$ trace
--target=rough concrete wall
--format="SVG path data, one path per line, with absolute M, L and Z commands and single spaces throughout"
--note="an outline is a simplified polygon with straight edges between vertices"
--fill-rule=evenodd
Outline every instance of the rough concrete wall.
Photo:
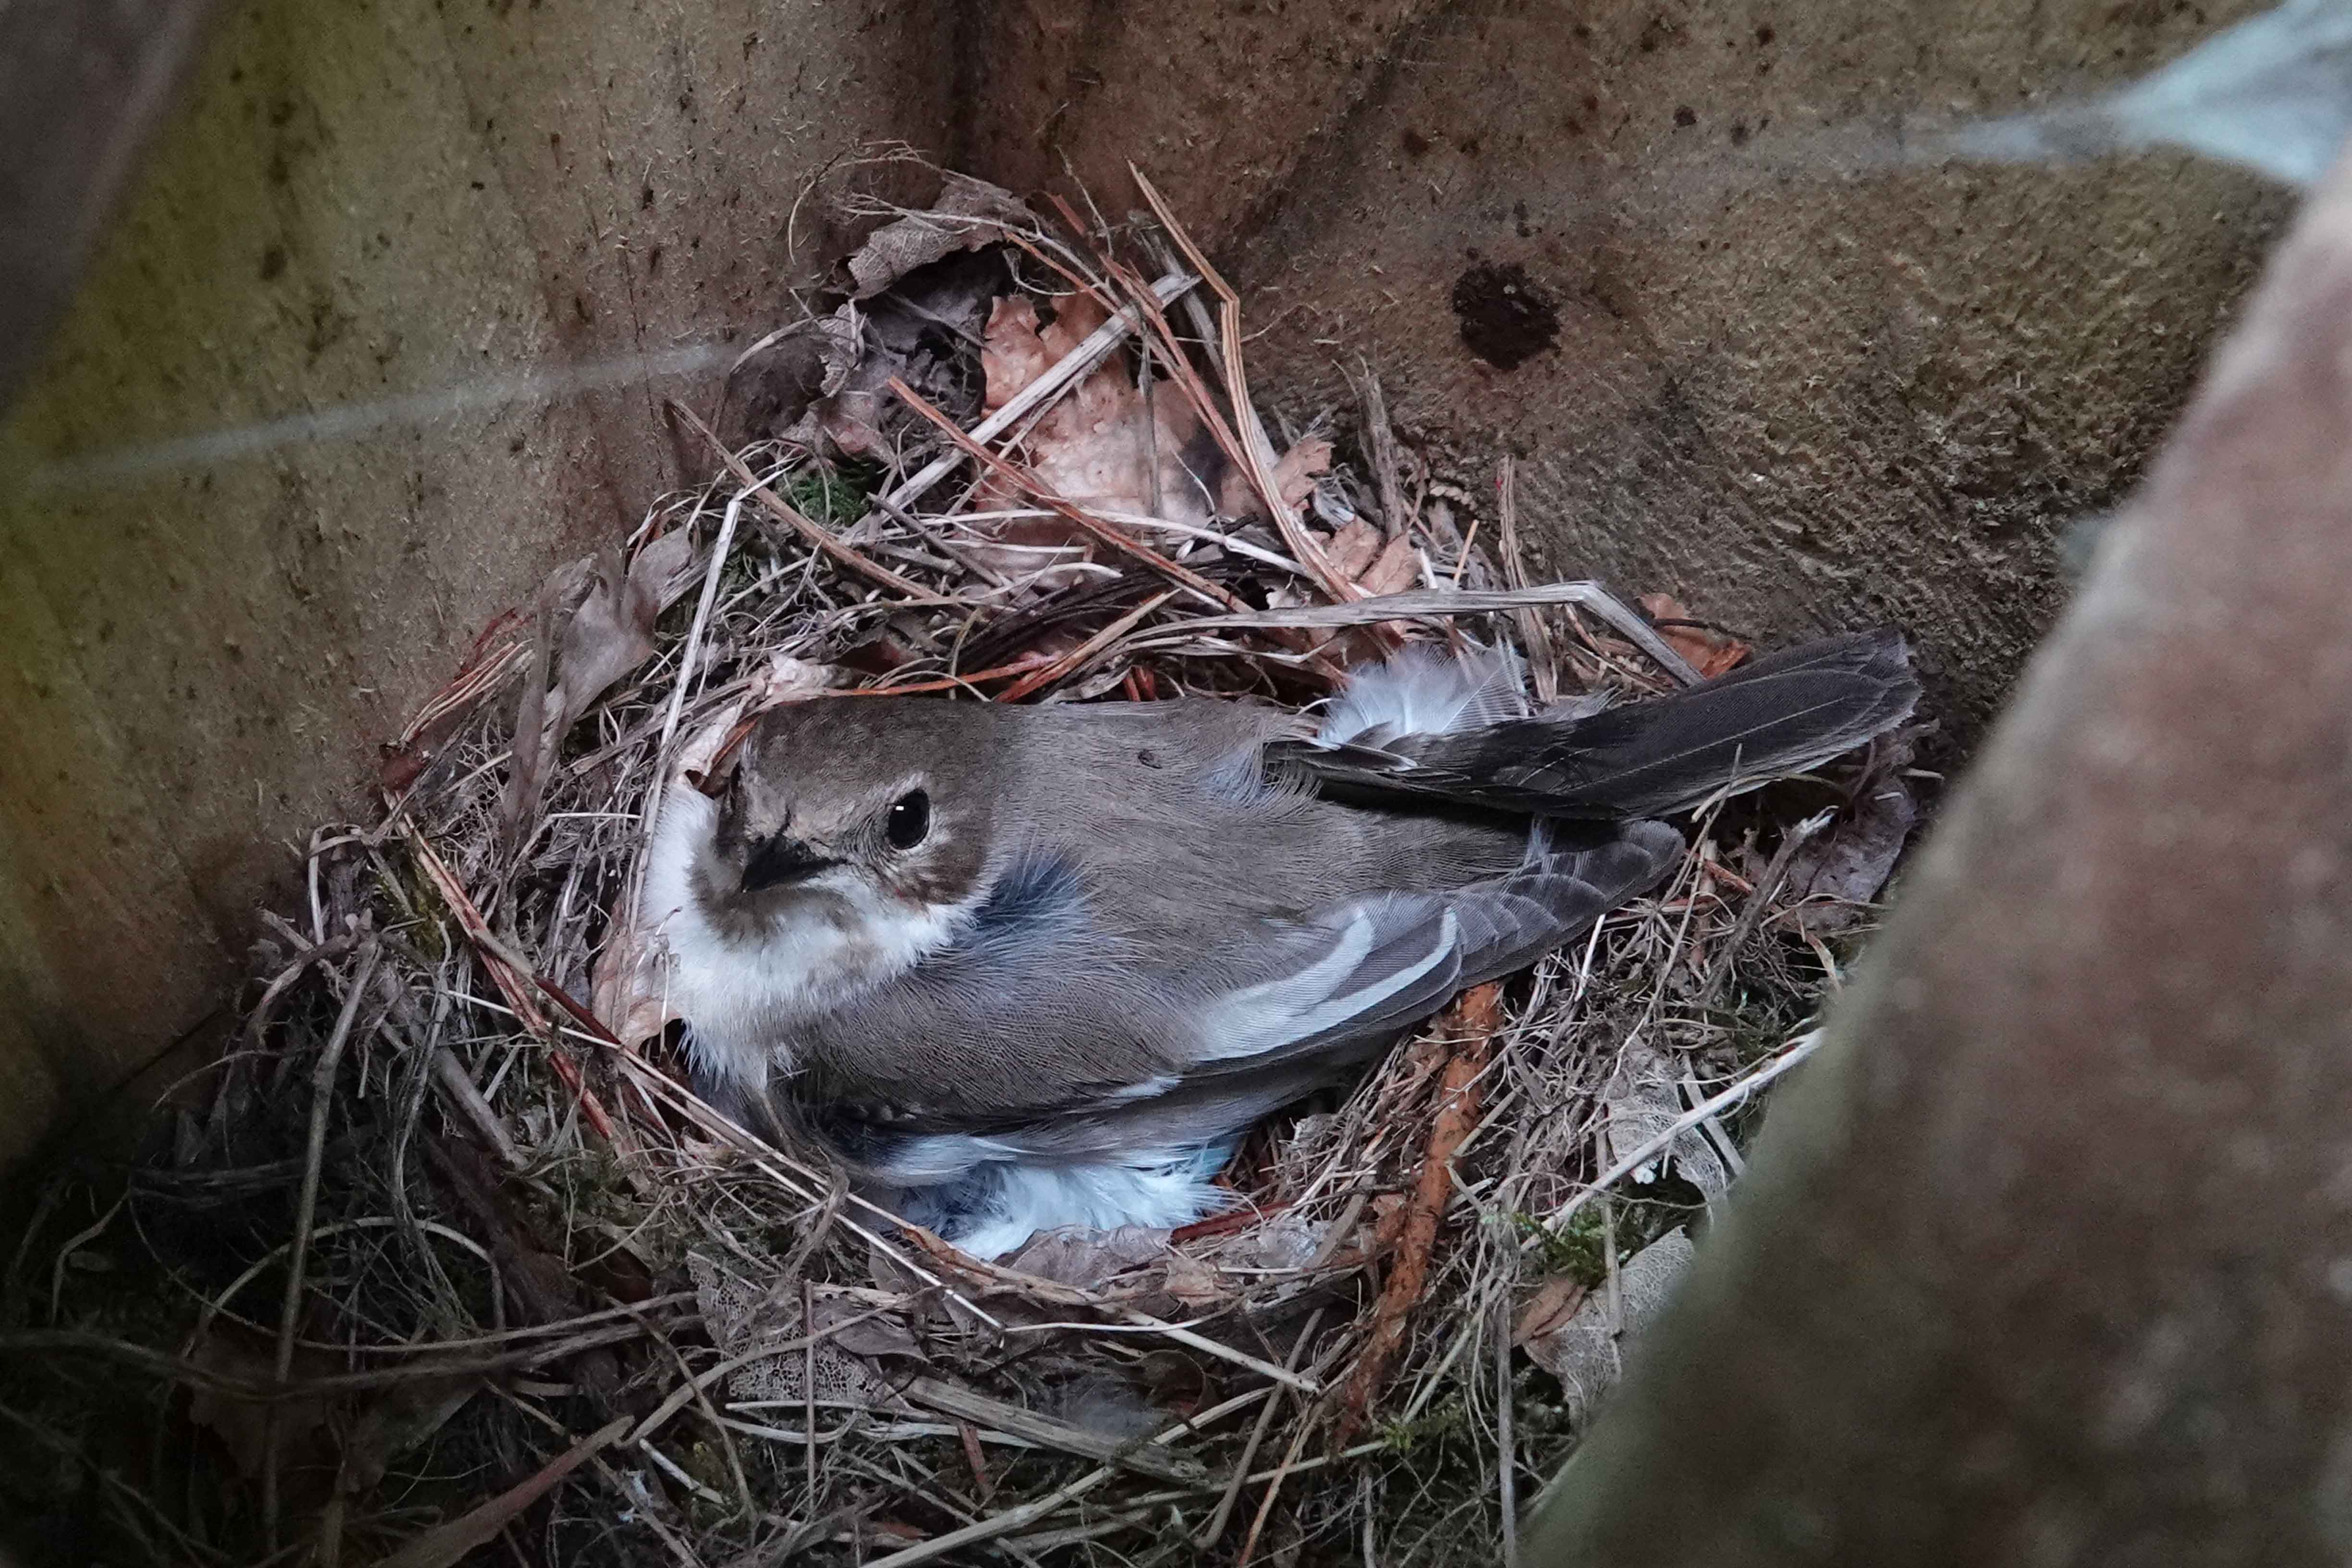
M 2248 175 L 2169 155 L 2065 170 L 1904 170 L 1899 131 L 1906 116 L 2002 112 L 2127 80 L 2263 5 L 1992 0 L 1912 7 L 1856 0 L 1669 0 L 1636 6 L 1188 0 L 1151 6 L 1003 0 L 967 19 L 966 142 L 978 171 L 1022 186 L 1087 187 L 1114 220 L 1136 205 L 1125 165 L 1140 163 L 1222 257 L 1251 301 L 1253 384 L 1295 416 L 1354 403 L 1345 377 L 1363 362 L 1381 374 L 1397 421 L 1437 455 L 1443 476 L 1489 496 L 1495 452 L 1518 456 L 1525 521 L 1548 571 L 1680 590 L 1704 611 L 1769 637 L 1886 618 L 1916 629 L 1956 747 L 1974 736 L 2063 597 L 2057 541 L 2068 521 L 2114 503 L 2180 406 L 2203 352 L 2242 293 L 2291 203 Z M 1495 305 L 1528 317 L 1465 342 L 1456 295 Z
M 294 865 L 292 846 L 357 802 L 381 742 L 447 673 L 478 628 L 557 560 L 614 537 L 679 475 L 656 403 L 685 382 L 467 413 L 131 480 L 40 488 L 39 465 L 64 457 L 473 381 L 501 369 L 648 351 L 766 330 L 827 247 L 805 223 L 787 250 L 785 216 L 796 193 L 826 162 L 877 138 L 944 139 L 950 79 L 945 4 L 673 5 L 626 0 L 592 6 L 383 0 L 364 6 L 257 0 L 232 11 L 52 350 L 0 439 L 0 699 L 11 742 L 0 763 L 0 1153 L 210 1015 L 232 978 L 251 902 Z
M 1917 631 L 1939 708 L 1963 740 L 1979 727 L 2061 600 L 2055 541 L 2069 519 L 2114 503 L 2182 405 L 2203 352 L 2246 288 L 2289 203 L 2245 175 L 2168 155 L 2076 169 L 1840 174 L 1822 163 L 1831 153 L 1889 156 L 1905 113 L 2001 111 L 2130 78 L 2261 5 L 1972 0 L 1929 7 L 1860 0 L 1726 0 L 1615 6 L 1517 3 L 1432 8 L 1402 36 L 1363 96 L 1325 130 L 1282 189 L 1246 222 L 1234 270 L 1268 336 L 1254 352 L 1253 379 L 1294 412 L 1351 401 L 1342 379 L 1361 356 L 1381 373 L 1402 426 L 1482 459 L 1454 476 L 1490 498 L 1494 450 L 1521 458 L 1521 506 L 1550 571 L 1682 591 L 1701 610 L 1771 637 L 1885 618 Z M 1465 344 L 1455 298 L 1509 279 L 1554 321 L 1549 347 L 1532 323 L 1485 345 L 1493 358 L 1529 357 L 1506 370 Z
M 982 0 L 964 10 L 957 149 L 971 169 L 1018 191 L 1053 187 L 1075 200 L 1089 192 L 1114 222 L 1140 204 L 1128 174 L 1130 162 L 1146 169 L 1207 242 L 1223 242 L 1242 230 L 1255 212 L 1313 199 L 1293 178 L 1304 155 L 1318 145 L 1355 156 L 1341 132 L 1354 105 L 1393 69 L 1391 46 L 1428 6 L 1427 0 L 1181 0 L 1154 5 L 1121 0 Z
M 1557 1568 L 1767 1568 L 1851 1564 L 2298 1568 L 2352 1560 L 2352 625 L 2342 605 L 2352 566 L 2352 159 L 2320 191 L 2139 493 L 2104 539 L 2092 574 L 1941 824 L 1818 1059 L 1778 1101 L 1740 1194 L 1527 1536 L 1524 1561 Z

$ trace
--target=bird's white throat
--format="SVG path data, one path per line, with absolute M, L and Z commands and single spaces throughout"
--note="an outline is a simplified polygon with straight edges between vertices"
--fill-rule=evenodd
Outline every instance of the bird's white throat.
M 829 868 L 812 879 L 811 889 L 834 893 L 848 906 L 795 915 L 790 905 L 774 915 L 753 940 L 729 934 L 712 921 L 697 889 L 697 869 L 721 875 L 713 850 L 719 806 L 698 790 L 678 783 L 667 795 L 647 860 L 640 912 L 646 930 L 659 933 L 669 951 L 667 1008 L 690 1021 L 694 1047 L 703 1068 L 747 1089 L 759 1089 L 772 1072 L 790 1071 L 796 1025 L 838 1007 L 862 992 L 894 980 L 952 940 L 969 919 L 971 904 L 921 906 L 892 897 L 848 865 Z

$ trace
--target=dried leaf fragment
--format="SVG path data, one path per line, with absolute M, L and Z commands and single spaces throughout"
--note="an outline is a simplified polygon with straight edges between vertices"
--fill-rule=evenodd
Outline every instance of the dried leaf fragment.
M 1678 1284 L 1694 1253 L 1687 1234 L 1678 1229 L 1659 1239 L 1624 1264 L 1619 1274 L 1624 1321 L 1612 1323 L 1609 1292 L 1592 1291 L 1563 1323 L 1518 1342 L 1535 1362 L 1560 1381 L 1572 1424 L 1582 1426 L 1622 1373 L 1622 1342 L 1636 1338 L 1654 1321 Z
M 1046 411 L 1024 444 L 1010 453 L 1045 489 L 1074 503 L 1101 510 L 1149 515 L 1199 527 L 1217 517 L 1260 515 L 1263 509 L 1246 477 L 1233 464 L 1185 393 L 1162 375 L 1147 395 L 1125 357 L 1114 355 L 1080 380 Z M 998 298 L 984 333 L 982 358 L 987 410 L 1001 408 L 1075 349 L 1108 319 L 1102 305 L 1085 294 L 1059 300 L 1053 321 L 1042 324 L 1035 306 L 1025 295 Z M 1294 510 L 1314 493 L 1317 479 L 1331 468 L 1332 445 L 1318 437 L 1298 441 L 1273 465 L 1277 495 Z M 1057 521 L 1008 542 L 1029 543 L 1068 542 L 1076 536 Z M 991 504 L 1020 504 L 1001 484 L 990 486 Z
M 1090 1289 L 1129 1269 L 1169 1257 L 1169 1230 L 1139 1226 L 1123 1226 L 1105 1232 L 1067 1226 L 1048 1231 L 1032 1239 L 1005 1260 L 1005 1266 L 1021 1273 Z
M 1827 831 L 1801 847 L 1790 861 L 1785 884 L 1788 899 L 1797 906 L 1780 917 L 1782 924 L 1818 936 L 1847 929 L 1863 920 L 1864 910 L 1883 891 L 1918 819 L 1918 805 L 1911 787 L 1901 775 L 1900 765 L 1910 761 L 1908 745 L 1891 747 L 1886 765 L 1864 780 L 1848 811 Z
M 1043 415 L 1024 443 L 1011 454 L 1045 489 L 1085 508 L 1154 515 L 1194 525 L 1204 524 L 1219 512 L 1233 470 L 1184 396 L 1170 384 L 1159 384 L 1148 399 L 1123 357 L 1114 355 L 1070 387 Z M 1024 295 L 997 300 L 983 337 L 984 407 L 999 408 L 1080 344 L 1108 316 L 1093 299 L 1079 295 L 1060 301 L 1053 322 L 1041 325 L 1034 305 Z M 1069 524 L 1055 521 L 1020 542 L 1051 542 L 1073 538 Z M 1024 503 L 992 483 L 992 505 Z
M 517 721 L 501 818 L 511 836 L 533 823 L 554 756 L 572 724 L 612 686 L 652 655 L 654 624 L 690 582 L 691 540 L 682 529 L 646 543 L 625 569 L 617 547 L 569 563 L 548 574 L 538 595 L 534 660 Z
M 1383 552 L 1357 580 L 1368 596 L 1383 596 L 1407 591 L 1413 587 L 1419 577 L 1419 556 L 1409 535 L 1401 533 L 1389 541 Z
M 1521 1308 L 1513 1324 L 1512 1344 L 1518 1347 L 1549 1335 L 1566 1324 L 1582 1305 L 1589 1292 L 1582 1282 L 1570 1276 L 1557 1276 L 1546 1280 Z
M 1229 1296 L 1218 1270 L 1210 1265 L 1181 1253 L 1172 1252 L 1168 1255 L 1163 1272 L 1164 1286 L 1167 1291 L 1188 1309 L 1197 1310 L 1223 1302 Z
M 593 963 L 590 1008 L 625 1046 L 636 1047 L 659 1037 L 677 1015 L 667 1004 L 667 944 L 646 930 L 632 910 L 618 910 L 609 937 Z
M 1334 571 L 1350 581 L 1359 581 L 1375 564 L 1388 542 L 1368 522 L 1359 520 L 1340 529 L 1325 547 L 1325 555 Z
M 1628 1156 L 1661 1134 L 1685 1113 L 1675 1087 L 1675 1074 L 1660 1056 L 1645 1047 L 1634 1047 L 1625 1052 L 1618 1073 L 1603 1091 L 1603 1138 L 1608 1160 L 1612 1163 Z M 1650 1164 L 1633 1173 L 1637 1183 L 1652 1179 L 1670 1168 L 1711 1200 L 1729 1188 L 1730 1175 L 1720 1157 L 1696 1127 L 1684 1132 Z
M 1694 618 L 1690 610 L 1671 595 L 1653 594 L 1641 596 L 1637 603 L 1658 626 L 1659 637 L 1693 665 L 1702 678 L 1710 679 L 1728 672 L 1748 657 L 1750 646 L 1722 632 L 1688 623 Z
M 193 1424 L 213 1433 L 226 1447 L 239 1474 L 248 1481 L 259 1479 L 265 1468 L 270 1405 L 202 1386 L 192 1396 L 188 1415 Z M 195 1364 L 226 1379 L 263 1385 L 272 1383 L 277 1375 L 274 1350 L 231 1323 L 216 1323 L 190 1358 Z M 315 1456 L 308 1452 L 322 1443 L 330 1412 L 325 1399 L 298 1397 L 278 1403 L 281 1462 Z M 342 1369 L 331 1358 L 298 1347 L 294 1371 L 297 1377 L 329 1375 Z
M 1307 437 L 1295 444 L 1276 460 L 1273 472 L 1277 495 L 1285 505 L 1295 509 L 1307 501 L 1315 490 L 1317 478 L 1329 471 L 1333 455 L 1332 443 L 1319 437 Z
M 920 1347 L 902 1318 L 894 1313 L 873 1313 L 882 1294 L 831 1285 L 808 1286 L 809 1310 L 803 1314 L 802 1280 L 791 1277 L 755 1285 L 698 1252 L 688 1259 L 701 1315 L 713 1342 L 729 1359 L 775 1346 L 776 1355 L 753 1361 L 728 1379 L 729 1393 L 738 1400 L 801 1398 L 813 1391 L 816 1397 L 880 1404 L 890 1401 L 890 1384 L 864 1359 L 878 1355 L 921 1356 Z M 830 1331 L 813 1346 L 799 1344 L 811 1331 Z
M 908 214 L 877 228 L 846 263 L 855 299 L 865 300 L 890 287 L 909 272 L 959 250 L 974 248 L 1002 240 L 1005 225 L 1029 229 L 1036 221 L 1023 203 L 1009 191 L 985 181 L 950 171 L 930 211 Z

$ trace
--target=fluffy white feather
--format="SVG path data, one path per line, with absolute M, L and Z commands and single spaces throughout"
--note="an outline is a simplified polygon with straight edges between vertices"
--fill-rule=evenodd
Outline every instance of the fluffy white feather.
M 1351 675 L 1345 689 L 1328 707 L 1316 738 L 1328 745 L 1357 741 L 1370 745 L 1398 735 L 1445 733 L 1526 716 L 1529 710 L 1524 693 L 1524 663 L 1507 644 L 1457 658 L 1423 647 L 1408 647 L 1377 667 Z
M 905 1140 L 891 1149 L 877 1173 L 898 1187 L 894 1202 L 900 1212 L 979 1258 L 994 1258 L 1016 1248 L 1034 1234 L 1065 1226 L 1109 1231 L 1124 1226 L 1169 1229 L 1226 1207 L 1233 1195 L 1210 1181 L 1233 1153 L 1230 1140 L 1202 1146 L 1137 1149 L 1116 1160 L 1063 1163 L 1034 1161 L 1011 1142 L 970 1134 L 938 1134 Z
M 1232 1194 L 1207 1180 L 1223 1163 L 1225 1150 L 1138 1154 L 1124 1163 L 1050 1166 L 1024 1163 L 985 1166 L 971 1179 L 993 1184 L 993 1190 L 969 1221 L 949 1227 L 948 1239 L 977 1258 L 1003 1257 L 1043 1231 L 1072 1226 L 1108 1231 L 1125 1226 L 1169 1228 L 1190 1223 L 1230 1205 Z

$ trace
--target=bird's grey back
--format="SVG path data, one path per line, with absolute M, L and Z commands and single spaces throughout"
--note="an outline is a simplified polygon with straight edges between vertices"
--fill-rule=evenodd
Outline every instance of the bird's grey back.
M 1255 705 L 1209 699 L 1161 703 L 1049 707 L 1022 710 L 1013 788 L 999 805 L 999 840 L 1065 858 L 1087 883 L 1118 888 L 1122 934 L 1188 965 L 1233 938 L 1235 921 L 1297 921 L 1353 898 L 1379 892 L 1441 892 L 1506 873 L 1523 858 L 1528 837 L 1524 819 L 1434 810 L 1365 809 L 1322 798 L 1308 786 L 1268 778 L 1262 752 L 1265 742 L 1298 731 L 1294 716 Z

